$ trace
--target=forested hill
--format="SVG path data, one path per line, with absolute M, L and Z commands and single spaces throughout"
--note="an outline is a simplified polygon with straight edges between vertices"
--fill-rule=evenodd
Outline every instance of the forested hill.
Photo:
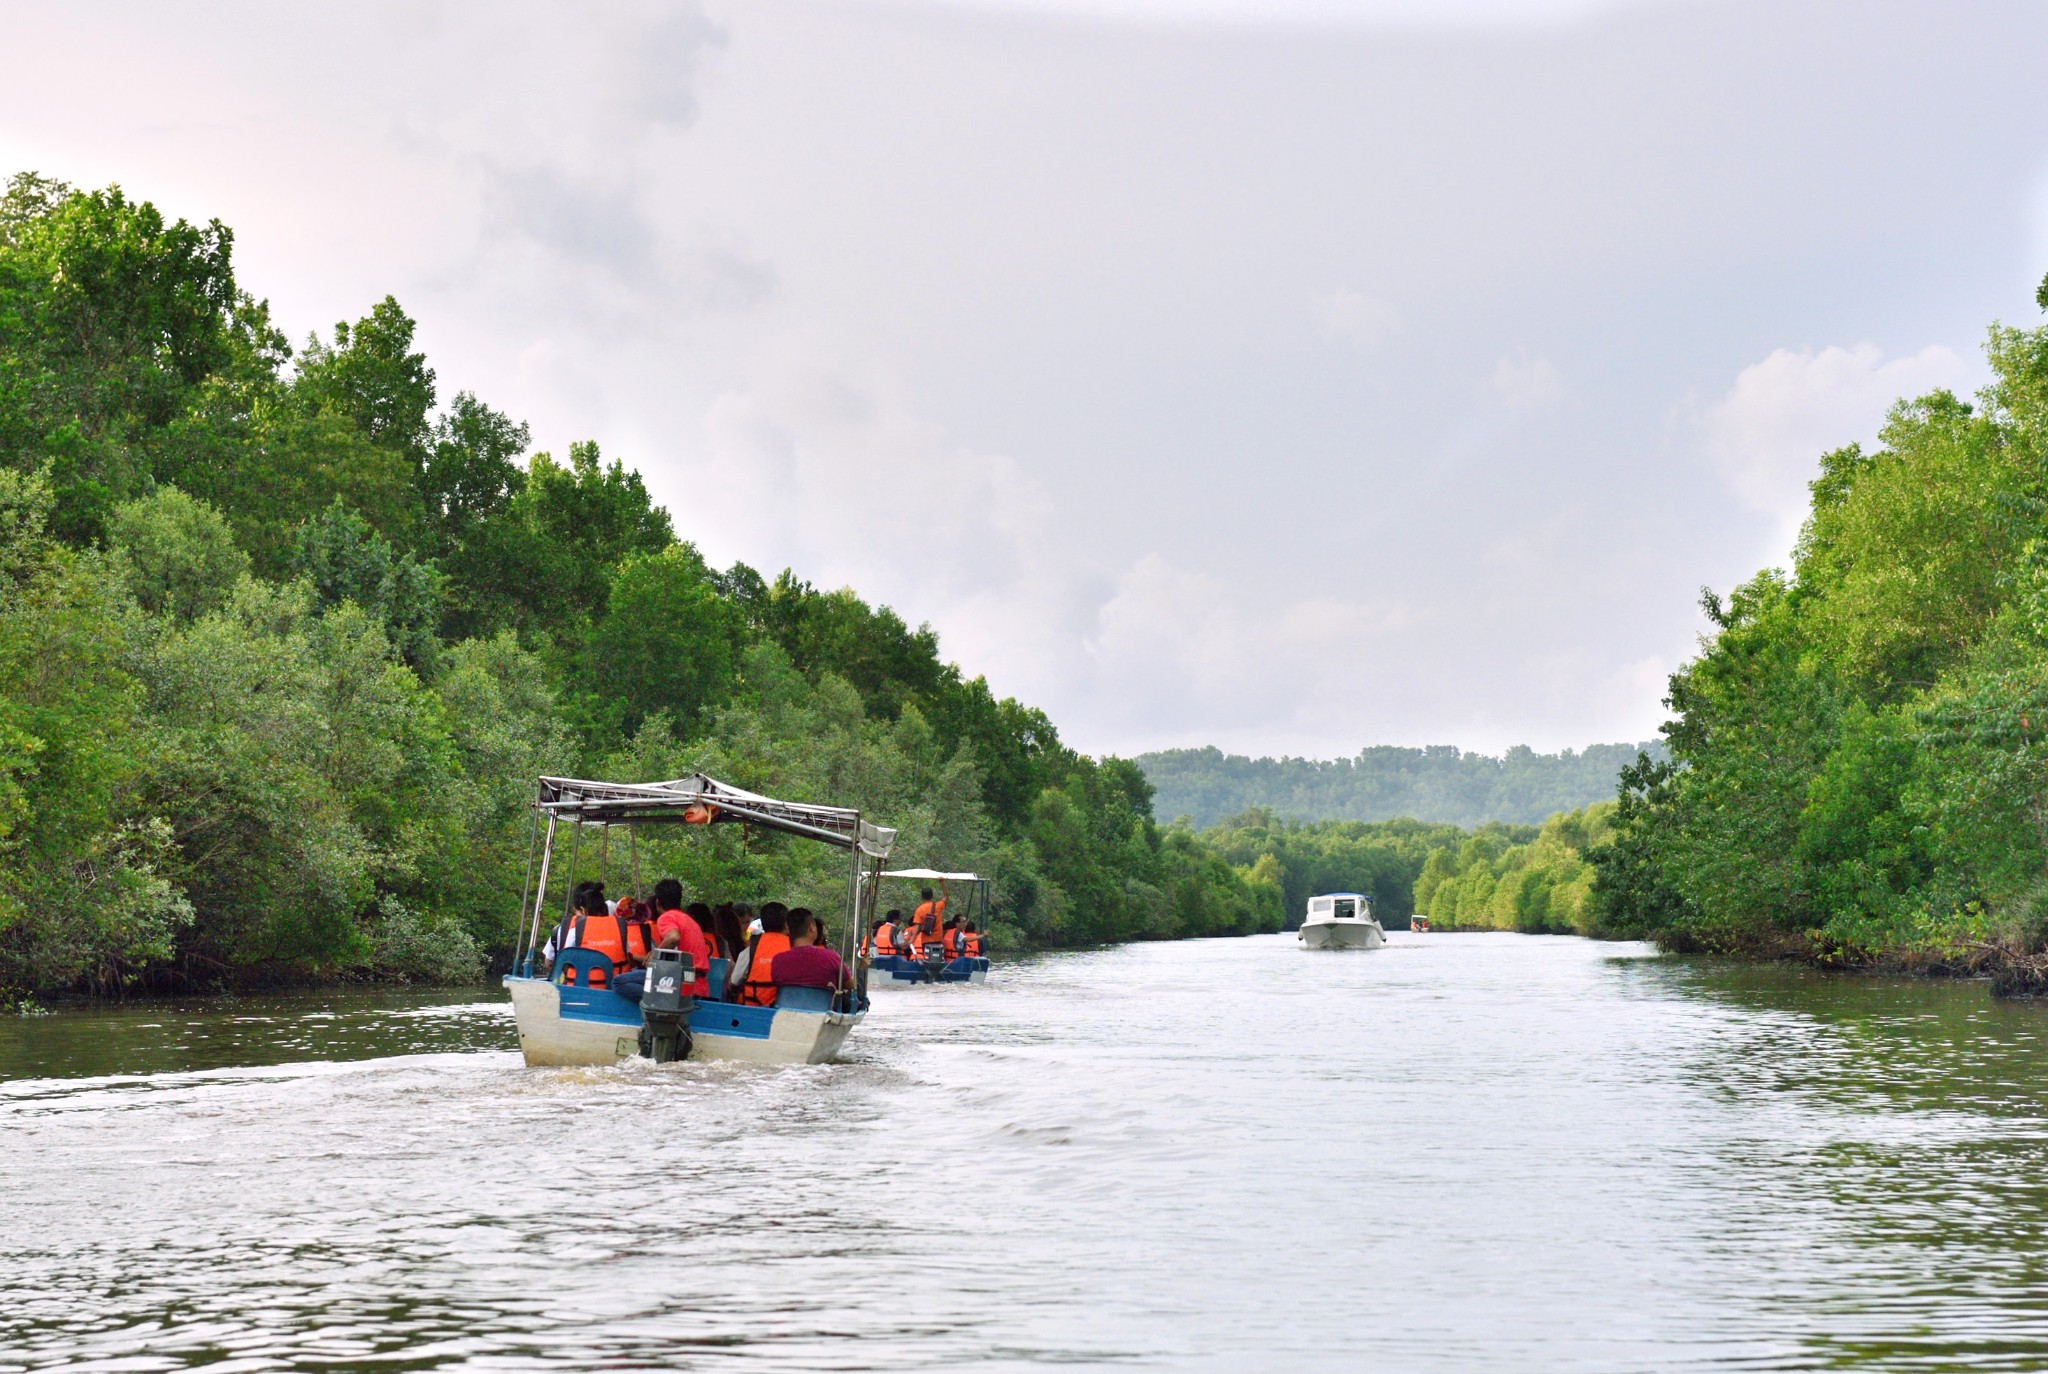
M 1639 750 L 1663 758 L 1661 741 L 1638 744 L 1608 744 L 1544 755 L 1520 745 L 1497 757 L 1462 751 L 1453 746 L 1366 748 L 1352 758 L 1325 760 L 1227 755 L 1213 747 L 1142 754 L 1135 759 L 1154 788 L 1155 813 L 1164 820 L 1186 815 L 1205 827 L 1250 808 L 1265 808 L 1287 818 L 1374 821 L 1403 817 L 1468 827 L 1494 822 L 1537 825 L 1548 816 L 1614 798 L 1621 769 L 1635 762 Z
M 855 805 L 900 831 L 897 861 L 992 874 L 997 947 L 1278 929 L 1282 894 L 1272 871 L 1246 872 L 1152 820 L 1150 786 L 1135 765 L 1070 750 L 1047 718 L 942 659 L 936 637 L 848 591 L 708 564 L 632 468 L 587 442 L 539 452 L 515 416 L 466 391 L 447 396 L 394 298 L 296 345 L 236 277 L 230 229 L 168 220 L 148 203 L 22 174 L 0 195 L 0 998 L 56 989 L 190 988 L 310 976 L 473 978 L 509 951 L 518 925 L 536 774 L 662 779 L 701 769 L 745 787 L 804 800 Z M 687 842 L 641 844 L 642 876 L 679 875 L 694 898 L 812 904 L 836 924 L 844 869 L 833 851 L 731 828 Z M 613 853 L 614 893 L 626 882 L 625 854 Z

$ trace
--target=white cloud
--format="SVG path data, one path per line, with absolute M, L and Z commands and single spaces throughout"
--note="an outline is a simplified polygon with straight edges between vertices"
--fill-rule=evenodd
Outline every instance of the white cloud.
M 1532 358 L 1502 357 L 1497 363 L 1490 381 L 1491 390 L 1498 399 L 1512 409 L 1536 409 L 1556 403 L 1563 395 L 1563 380 L 1558 368 L 1545 357 Z
M 1780 349 L 1740 371 L 1730 391 L 1704 413 L 1704 450 L 1742 501 L 1756 512 L 1777 518 L 1786 548 L 1807 510 L 1808 489 L 1823 453 L 1853 442 L 1872 443 L 1893 402 L 1940 387 L 1961 389 L 1970 381 L 1971 369 L 1962 356 L 1946 346 L 1931 345 L 1914 354 L 1887 360 L 1878 346 L 1867 341 L 1848 348 L 1833 346 L 1817 351 Z
M 1441 29 L 1549 27 L 1583 22 L 1614 10 L 1643 6 L 1658 0 L 951 0 L 956 7 L 1019 15 L 1048 15 L 1124 24 L 1163 25 L 1223 24 L 1270 27 Z
M 1092 673 L 1093 715 L 1111 720 L 1132 749 L 1220 736 L 1217 721 L 1268 739 L 1354 737 L 1366 728 L 1357 718 L 1371 681 L 1385 677 L 1387 641 L 1416 619 L 1406 607 L 1321 594 L 1284 600 L 1264 580 L 1227 571 L 1183 568 L 1154 551 L 1125 569 L 1097 611 L 1084 643 Z
M 1328 337 L 1366 345 L 1381 343 L 1398 331 L 1402 323 L 1401 315 L 1391 304 L 1346 286 L 1313 301 L 1312 308 Z

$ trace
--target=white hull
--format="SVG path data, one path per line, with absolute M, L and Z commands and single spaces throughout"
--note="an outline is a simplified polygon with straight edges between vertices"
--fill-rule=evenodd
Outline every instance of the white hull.
M 693 1046 L 689 1057 L 770 1064 L 822 1063 L 833 1059 L 862 1015 L 729 1006 L 721 1003 L 701 1003 L 691 1022 Z M 549 1067 L 607 1066 L 638 1054 L 639 1022 L 607 1017 L 563 1016 L 560 1003 L 561 987 L 546 980 L 507 978 L 526 1064 Z M 720 1019 L 743 1023 L 722 1033 L 713 1028 Z
M 1377 922 L 1372 920 L 1325 920 L 1305 922 L 1300 928 L 1299 937 L 1305 948 L 1313 950 L 1328 949 L 1374 949 L 1386 945 L 1384 932 Z

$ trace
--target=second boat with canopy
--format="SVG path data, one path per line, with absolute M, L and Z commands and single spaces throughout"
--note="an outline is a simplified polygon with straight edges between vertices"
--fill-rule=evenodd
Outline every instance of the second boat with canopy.
M 985 983 L 990 965 L 986 957 L 946 950 L 938 939 L 926 940 L 920 952 L 912 953 L 902 934 L 910 924 L 906 920 L 898 931 L 896 951 L 888 953 L 873 951 L 868 976 L 870 987 L 935 983 Z M 963 922 L 972 922 L 985 932 L 988 922 L 990 880 L 971 872 L 947 872 L 924 868 L 910 868 L 879 872 L 869 887 L 878 887 L 881 880 L 896 880 L 924 884 L 938 883 L 941 891 L 935 925 L 941 925 L 949 915 L 959 915 Z M 966 885 L 965 911 L 947 912 L 953 885 Z M 870 912 L 880 905 L 871 892 L 866 902 Z
M 567 917 L 585 828 L 598 827 L 601 838 L 622 826 L 630 838 L 643 826 L 715 827 L 737 825 L 786 834 L 842 848 L 848 852 L 845 919 L 838 925 L 840 954 L 851 970 L 872 914 L 876 879 L 895 840 L 895 830 L 871 824 L 856 809 L 779 801 L 696 774 L 671 781 L 635 784 L 542 777 L 535 802 L 538 878 L 530 852 L 528 886 L 531 910 L 521 954 L 504 982 L 512 997 L 522 1051 L 529 1066 L 608 1065 L 640 1053 L 659 1059 L 690 1057 L 774 1063 L 819 1063 L 833 1058 L 865 1011 L 865 992 L 783 987 L 770 1007 L 724 1001 L 724 959 L 713 959 L 709 986 L 696 986 L 689 960 L 677 951 L 656 951 L 651 958 L 643 1000 L 637 1003 L 611 988 L 612 961 L 598 950 L 563 949 L 550 970 L 539 968 L 541 934 L 559 838 L 567 831 L 570 851 L 562 910 Z

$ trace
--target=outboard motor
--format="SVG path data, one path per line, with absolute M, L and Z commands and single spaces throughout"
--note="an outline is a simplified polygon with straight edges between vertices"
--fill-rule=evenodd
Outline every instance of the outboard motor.
M 643 1025 L 639 1038 L 641 1053 L 660 1064 L 685 1059 L 693 1046 L 687 1022 L 695 1006 L 695 973 L 691 957 L 682 949 L 656 949 L 650 954 L 641 1006 Z

